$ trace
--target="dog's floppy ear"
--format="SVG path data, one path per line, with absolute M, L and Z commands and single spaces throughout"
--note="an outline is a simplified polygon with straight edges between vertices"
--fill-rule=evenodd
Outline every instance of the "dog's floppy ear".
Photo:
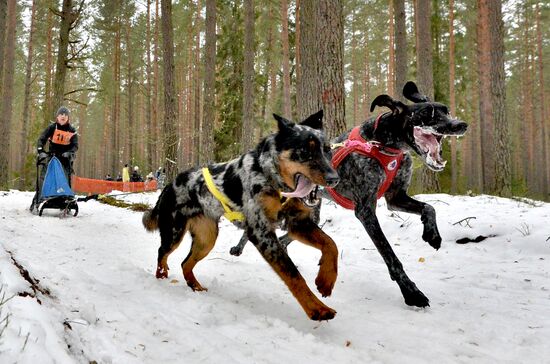
M 314 129 L 321 130 L 323 129 L 323 111 L 322 109 L 316 113 L 313 114 L 308 117 L 303 121 L 299 124 L 303 125 L 308 126 Z
M 281 132 L 290 131 L 294 125 L 294 123 L 289 120 L 288 120 L 283 117 L 276 114 L 273 114 L 273 117 L 277 120 L 278 126 L 279 131 Z
M 411 101 L 416 103 L 423 102 L 428 102 L 429 98 L 426 96 L 421 94 L 418 89 L 417 85 L 412 81 L 408 81 L 405 85 L 403 89 L 403 93 L 404 97 Z
M 403 112 L 406 106 L 406 105 L 397 100 L 393 99 L 390 95 L 383 94 L 376 97 L 371 103 L 370 112 L 373 112 L 376 106 L 384 107 L 388 107 L 392 112 L 395 116 L 396 115 Z

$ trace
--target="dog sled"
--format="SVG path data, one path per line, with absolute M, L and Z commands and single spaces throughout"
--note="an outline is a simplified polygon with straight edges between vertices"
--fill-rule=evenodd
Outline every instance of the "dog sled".
M 38 159 L 37 164 L 36 192 L 29 210 L 41 217 L 45 209 L 57 209 L 62 211 L 62 217 L 71 214 L 77 217 L 79 210 L 77 202 L 78 200 L 71 188 L 69 183 L 70 173 L 67 174 L 58 158 L 52 155 L 47 162 L 48 158 Z M 45 174 L 41 171 L 45 167 Z

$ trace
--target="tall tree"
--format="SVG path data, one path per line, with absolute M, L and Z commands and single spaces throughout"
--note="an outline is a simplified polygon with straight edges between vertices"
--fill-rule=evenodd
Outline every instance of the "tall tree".
M 164 162 L 166 170 L 166 179 L 168 183 L 175 179 L 177 172 L 176 158 L 177 158 L 177 142 L 176 128 L 177 114 L 176 109 L 177 105 L 176 102 L 174 54 L 172 14 L 172 4 L 171 0 L 161 0 L 163 50 L 164 68 L 163 73 L 164 77 L 164 127 L 163 134 Z
M 206 19 L 204 69 L 205 70 L 204 81 L 203 122 L 203 143 L 201 143 L 202 152 L 201 153 L 201 163 L 208 163 L 213 161 L 213 130 L 215 126 L 215 89 L 216 67 L 216 0 L 206 0 Z
M 542 193 L 543 197 L 547 198 L 549 193 L 550 169 L 550 162 L 548 150 L 548 121 L 547 119 L 549 115 L 546 109 L 544 75 L 543 39 L 541 25 L 541 11 L 538 0 L 536 3 L 536 22 L 537 44 L 537 58 L 538 64 L 539 80 L 540 118 L 541 122 L 539 128 L 541 130 L 539 143 L 542 149 L 541 168 L 540 179 L 541 177 Z
M 0 85 L 3 79 L 4 66 L 3 68 L 5 55 L 4 52 L 5 48 L 6 28 L 7 12 L 8 4 L 8 0 L 0 0 Z M 0 98 L 2 93 L 2 90 L 0 90 Z
M 299 47 L 299 71 L 297 82 L 297 92 L 296 96 L 297 102 L 297 116 L 298 120 L 303 120 L 308 116 L 318 111 L 322 106 L 320 91 L 317 86 L 318 68 L 319 61 L 317 57 L 317 50 L 318 44 L 316 38 L 318 24 L 317 15 L 317 2 L 313 0 L 300 0 L 299 13 L 299 26 L 300 30 Z
M 15 0 L 9 0 L 7 6 L 7 21 L 5 35 L 5 52 L 3 68 L 4 68 L 4 76 L 2 84 L 2 96 L 0 114 L 0 126 L 3 131 L 0 135 L 0 144 L 2 147 L 0 154 L 0 189 L 7 189 L 8 185 L 9 175 L 8 163 L 10 146 L 10 128 L 12 112 L 14 76 L 15 66 L 16 30 L 16 24 L 17 12 Z
M 30 124 L 30 113 L 29 111 L 31 104 L 32 68 L 34 57 L 34 40 L 36 29 L 35 15 L 36 13 L 36 1 L 33 0 L 31 7 L 31 19 L 27 49 L 27 55 L 25 75 L 25 84 L 24 99 L 22 127 L 21 136 L 22 136 L 20 146 L 21 148 L 19 152 L 20 158 L 20 167 L 21 176 L 24 172 L 24 161 L 25 157 L 31 150 L 28 136 Z
M 491 77 L 491 38 L 490 34 L 492 30 L 489 23 L 490 15 L 490 0 L 478 0 L 477 32 L 478 46 L 478 58 L 479 91 L 480 133 L 480 143 L 483 147 L 481 151 L 481 158 L 482 166 L 481 170 L 483 187 L 484 192 L 488 193 L 493 190 L 494 182 L 494 160 L 492 147 L 494 144 L 494 126 L 492 104 Z
M 433 75 L 432 48 L 431 23 L 431 0 L 416 0 L 415 18 L 416 30 L 416 41 L 417 47 L 416 51 L 417 79 L 420 90 L 432 100 L 434 96 Z M 422 170 L 422 186 L 425 191 L 432 192 L 440 190 L 439 181 L 437 175 L 433 172 L 423 165 Z
M 396 89 L 395 80 L 395 29 L 394 8 L 393 3 L 394 2 L 390 1 L 389 6 L 389 53 L 388 70 L 387 93 L 394 97 L 399 93 L 395 93 Z
M 52 104 L 48 111 L 48 121 L 53 117 L 56 109 L 63 104 L 65 93 L 65 81 L 69 63 L 69 53 L 70 33 L 73 28 L 74 30 L 74 25 L 78 18 L 84 2 L 82 1 L 78 9 L 75 9 L 72 0 L 63 0 L 61 12 L 54 11 L 55 14 L 60 17 L 59 36 L 56 67 L 53 89 Z
M 328 136 L 333 137 L 341 133 L 346 129 L 345 112 L 345 94 L 343 69 L 344 49 L 344 27 L 343 4 L 342 0 L 321 0 L 316 2 L 316 9 L 317 23 L 315 40 L 318 48 L 316 57 L 318 58 L 317 64 L 319 71 L 317 78 L 317 86 L 320 92 L 321 100 L 321 104 L 324 111 L 325 128 Z
M 504 26 L 502 16 L 502 4 L 500 0 L 489 0 L 489 19 L 491 51 L 491 85 L 492 93 L 493 115 L 495 131 L 495 143 L 492 149 L 496 151 L 495 156 L 495 182 L 494 191 L 501 196 L 511 196 L 510 147 L 510 142 L 509 127 L 507 118 L 505 101 L 506 93 L 504 61 Z
M 282 27 L 281 38 L 283 50 L 283 57 L 282 61 L 283 69 L 283 112 L 285 117 L 290 118 L 292 117 L 291 111 L 290 80 L 290 66 L 289 43 L 288 15 L 288 0 L 281 0 L 281 15 Z
M 455 45 L 454 22 L 454 0 L 449 0 L 449 32 L 450 36 L 449 43 L 449 94 L 450 114 L 454 116 L 456 115 L 455 79 Z M 451 138 L 451 193 L 457 193 L 458 176 L 457 155 L 457 143 L 456 138 Z
M 242 134 L 241 139 L 243 152 L 247 151 L 253 146 L 254 114 L 254 80 L 255 76 L 254 67 L 255 48 L 254 41 L 255 34 L 254 23 L 255 19 L 254 12 L 254 0 L 244 0 L 244 9 L 245 13 L 244 22 L 244 58 L 243 71 L 244 75 L 243 86 L 243 105 Z
M 405 0 L 392 0 L 393 4 L 395 19 L 395 81 L 393 93 L 395 97 L 404 102 L 404 98 L 402 94 L 402 90 L 407 80 L 407 70 L 408 66 L 407 62 L 407 42 L 406 23 Z

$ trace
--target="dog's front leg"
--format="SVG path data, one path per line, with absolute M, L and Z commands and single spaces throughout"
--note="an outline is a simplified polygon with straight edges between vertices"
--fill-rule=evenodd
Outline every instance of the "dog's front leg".
M 310 218 L 290 220 L 288 224 L 288 233 L 291 239 L 298 240 L 321 251 L 322 255 L 319 264 L 319 271 L 315 281 L 318 291 L 325 297 L 330 296 L 337 278 L 338 250 L 336 245 L 333 240 L 316 225 Z
M 395 281 L 399 286 L 407 305 L 411 306 L 424 307 L 429 306 L 429 299 L 416 287 L 415 283 L 411 281 L 405 272 L 401 263 L 395 254 L 382 231 L 375 213 L 375 201 L 366 200 L 356 204 L 355 212 L 356 216 L 361 222 L 387 265 L 391 279 Z
M 424 241 L 428 242 L 430 246 L 437 250 L 440 248 L 442 239 L 438 230 L 435 210 L 432 206 L 424 202 L 418 201 L 407 195 L 405 191 L 401 190 L 395 193 L 386 193 L 386 198 L 388 207 L 390 210 L 401 211 L 420 215 L 424 228 L 422 237 Z
M 305 281 L 292 261 L 283 248 L 279 243 L 275 232 L 270 230 L 268 224 L 263 224 L 259 222 L 255 222 L 254 227 L 250 226 L 246 229 L 249 239 L 256 247 L 260 253 L 284 282 L 294 296 L 298 301 L 310 319 L 320 321 L 334 318 L 336 311 L 325 305 L 311 292 Z

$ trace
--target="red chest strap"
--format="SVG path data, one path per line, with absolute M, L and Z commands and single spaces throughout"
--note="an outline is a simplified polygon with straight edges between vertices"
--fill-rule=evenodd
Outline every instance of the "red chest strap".
M 340 148 L 333 154 L 332 165 L 336 169 L 345 158 L 351 153 L 357 153 L 377 160 L 384 169 L 386 177 L 384 181 L 379 188 L 377 195 L 377 199 L 383 196 L 391 184 L 400 166 L 403 156 L 403 151 L 396 149 L 384 147 L 375 142 L 369 142 L 360 136 L 360 127 L 355 127 L 350 133 L 348 138 Z M 348 209 L 354 209 L 355 205 L 353 201 L 341 195 L 332 188 L 327 189 L 335 201 L 340 205 Z M 378 117 L 374 125 L 377 126 L 380 117 Z

